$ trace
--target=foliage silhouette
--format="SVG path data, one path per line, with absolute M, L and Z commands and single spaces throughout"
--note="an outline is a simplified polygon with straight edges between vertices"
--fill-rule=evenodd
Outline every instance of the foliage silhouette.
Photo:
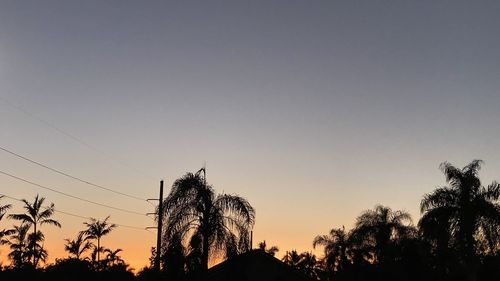
M 439 258 L 449 258 L 448 247 L 451 246 L 455 248 L 463 269 L 469 280 L 476 280 L 479 263 L 477 255 L 480 254 L 480 236 L 483 236 L 490 253 L 498 252 L 499 244 L 498 227 L 500 223 L 500 205 L 498 201 L 500 197 L 500 185 L 495 181 L 487 187 L 482 186 L 478 174 L 482 164 L 482 160 L 474 160 L 462 169 L 456 167 L 445 161 L 439 166 L 445 175 L 448 186 L 438 188 L 431 193 L 425 195 L 421 203 L 421 211 L 423 215 L 419 223 L 421 231 L 424 237 L 435 243 Z
M 97 245 L 95 245 L 94 249 L 94 253 L 97 259 L 97 265 L 100 266 L 100 253 L 105 250 L 101 247 L 101 238 L 106 235 L 110 233 L 113 229 L 117 227 L 116 224 L 108 223 L 109 216 L 102 220 L 98 220 L 94 218 L 90 218 L 90 222 L 84 222 L 84 225 L 88 228 L 82 232 L 87 236 L 88 239 L 93 239 L 97 241 Z
M 383 264 L 387 260 L 393 256 L 395 247 L 397 247 L 399 242 L 406 238 L 412 237 L 416 234 L 416 230 L 412 225 L 411 217 L 408 212 L 400 211 L 392 211 L 389 207 L 378 205 L 372 210 L 364 211 L 357 219 L 351 235 L 353 243 L 358 247 L 365 250 L 368 254 L 365 258 L 372 259 L 378 263 Z
M 317 235 L 312 242 L 313 247 L 323 247 L 324 255 L 319 259 L 310 252 L 299 253 L 295 251 L 286 252 L 282 261 L 300 272 L 310 280 L 335 281 L 456 281 L 484 281 L 497 280 L 500 275 L 500 186 L 495 182 L 486 187 L 482 187 L 478 174 L 482 161 L 476 160 L 460 170 L 446 162 L 440 166 L 446 177 L 448 186 L 440 187 L 424 196 L 421 205 L 422 216 L 416 229 L 408 213 L 379 205 L 360 214 L 353 229 L 335 228 L 325 235 Z M 86 227 L 74 240 L 65 239 L 65 248 L 70 258 L 58 259 L 53 264 L 37 265 L 48 257 L 43 244 L 44 235 L 36 226 L 47 224 L 59 225 L 51 217 L 54 211 L 53 203 L 48 207 L 43 206 L 44 198 L 36 197 L 34 203 L 23 201 L 26 214 L 6 214 L 11 205 L 0 205 L 0 220 L 5 217 L 20 220 L 20 224 L 1 232 L 0 241 L 10 248 L 9 257 L 11 266 L 0 268 L 0 280 L 36 280 L 43 281 L 82 280 L 107 281 L 111 280 L 130 281 L 170 280 L 187 281 L 203 279 L 209 258 L 230 258 L 249 249 L 249 234 L 255 219 L 255 211 L 245 199 L 234 195 L 216 195 L 214 189 L 207 185 L 202 171 L 195 174 L 187 174 L 176 181 L 170 194 L 165 200 L 165 224 L 161 258 L 162 272 L 155 271 L 153 265 L 143 269 L 135 276 L 124 260 L 120 257 L 121 249 L 106 249 L 100 245 L 100 240 L 117 226 L 108 222 L 109 216 L 102 221 L 93 219 L 85 223 Z M 255 252 L 272 259 L 261 251 L 275 255 L 277 247 L 268 248 L 264 240 Z M 92 260 L 82 257 L 93 246 Z M 104 259 L 100 259 L 99 253 L 105 253 Z M 97 241 L 96 246 L 89 239 Z
M 76 259 L 80 259 L 83 254 L 92 248 L 92 243 L 87 239 L 89 239 L 84 232 L 79 232 L 75 240 L 66 239 L 65 250 L 66 251 L 72 256 Z
M 271 256 L 275 256 L 275 255 L 279 250 L 280 249 L 276 246 L 272 246 L 269 248 L 267 248 L 266 241 L 264 240 L 258 244 L 258 249 L 267 253 L 271 255 Z
M 14 226 L 13 231 L 7 243 L 11 251 L 8 256 L 12 261 L 14 267 L 19 268 L 23 267 L 29 263 L 29 250 L 28 248 L 29 244 L 28 237 L 28 233 L 30 226 L 27 224 L 23 224 L 16 226 Z
M 315 255 L 309 252 L 304 252 L 299 254 L 295 249 L 291 251 L 287 251 L 285 255 L 282 259 L 284 263 L 300 271 L 311 280 L 319 280 L 321 273 L 322 267 L 322 263 L 318 261 Z
M 164 232 L 164 244 L 166 248 L 177 248 L 171 244 L 187 245 L 185 251 L 187 268 L 200 274 L 207 271 L 210 257 L 220 256 L 229 257 L 247 251 L 249 247 L 249 231 L 253 226 L 255 218 L 255 211 L 246 199 L 236 195 L 224 194 L 216 195 L 213 187 L 207 184 L 204 177 L 199 173 L 188 173 L 174 182 L 171 192 L 164 201 L 164 217 L 166 222 Z
M 56 226 L 60 228 L 61 224 L 57 220 L 51 219 L 56 208 L 52 202 L 48 207 L 43 207 L 43 204 L 46 198 L 36 195 L 33 204 L 24 199 L 20 200 L 24 203 L 23 207 L 27 213 L 21 214 L 10 214 L 8 217 L 12 219 L 18 220 L 29 227 L 33 227 L 33 231 L 28 238 L 29 242 L 30 254 L 29 256 L 33 259 L 32 263 L 36 268 L 40 260 L 44 261 L 47 256 L 47 252 L 40 243 L 44 241 L 44 234 L 36 228 L 42 225 L 47 224 Z
M 193 257 L 195 252 L 193 250 L 188 257 L 182 242 L 183 242 L 180 234 L 175 234 L 169 239 L 164 248 L 164 253 L 161 259 L 162 263 L 163 271 L 167 279 L 178 280 L 182 280 L 186 278 L 188 272 L 192 273 L 196 271 L 196 267 L 197 263 L 193 264 L 197 260 Z M 157 252 L 151 252 L 155 255 Z
M 0 231 L 0 246 L 8 243 L 8 239 L 5 238 L 14 233 L 14 230 L 12 229 L 3 229 L 1 230 Z M 9 204 L 5 205 L 0 205 L 0 221 L 1 221 L 6 213 L 12 206 Z M 3 197 L 4 199 L 4 196 L 0 196 L 0 201 Z
M 343 269 L 348 265 L 350 257 L 349 256 L 349 251 L 351 250 L 352 240 L 350 237 L 349 233 L 345 231 L 344 225 L 342 228 L 337 228 L 330 231 L 328 235 L 317 235 L 313 241 L 313 248 L 320 246 L 324 247 L 324 259 L 326 270 L 332 274 Z
M 126 263 L 125 262 L 118 254 L 124 250 L 120 249 L 113 250 L 109 249 L 104 249 L 104 253 L 106 253 L 106 259 L 105 259 L 107 268 L 108 267 L 112 267 L 118 265 L 123 265 Z

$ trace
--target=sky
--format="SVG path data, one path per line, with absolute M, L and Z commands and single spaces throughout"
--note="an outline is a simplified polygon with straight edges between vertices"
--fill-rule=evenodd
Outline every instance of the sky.
M 256 209 L 254 240 L 280 247 L 279 257 L 288 250 L 311 251 L 313 238 L 335 227 L 351 228 L 358 214 L 379 204 L 408 211 L 417 223 L 421 196 L 446 183 L 438 165 L 445 160 L 462 167 L 475 158 L 486 161 L 481 174 L 484 185 L 500 177 L 500 36 L 500 4 L 496 1 L 1 1 L 0 6 L 0 146 L 19 154 L 88 181 L 145 199 L 158 197 L 159 180 L 164 179 L 167 193 L 174 179 L 207 165 L 207 180 L 217 191 L 245 196 Z M 0 170 L 35 183 L 96 202 L 141 213 L 154 212 L 153 204 L 107 192 L 62 176 L 0 150 Z M 153 219 L 86 203 L 0 174 L 0 194 L 31 200 L 39 193 L 60 210 L 84 217 L 109 218 L 114 223 L 141 228 L 154 225 Z M 120 226 L 102 240 L 105 247 L 123 249 L 122 257 L 136 269 L 146 265 L 156 238 L 154 232 Z M 73 238 L 84 227 L 82 218 L 55 213 L 63 228 L 43 226 L 50 261 L 64 256 L 64 238 Z M 22 212 L 19 202 L 3 199 L 1 203 L 13 203 L 12 212 Z M 0 261 L 7 265 L 5 246 L 0 251 Z M 3 219 L 0 228 L 8 227 L 16 222 Z

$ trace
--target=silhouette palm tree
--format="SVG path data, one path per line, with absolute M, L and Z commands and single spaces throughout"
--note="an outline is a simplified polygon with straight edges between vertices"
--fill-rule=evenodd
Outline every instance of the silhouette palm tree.
M 85 237 L 85 233 L 81 232 L 80 232 L 77 237 L 76 239 L 72 240 L 69 239 L 65 239 L 66 242 L 65 247 L 65 251 L 66 251 L 76 259 L 80 259 L 81 256 L 92 247 L 92 243 L 89 242 L 87 237 Z
M 317 260 L 315 255 L 309 252 L 305 252 L 300 254 L 300 260 L 298 264 L 298 268 L 307 276 L 312 280 L 319 280 L 319 273 L 321 269 L 320 263 Z
M 295 249 L 291 251 L 287 251 L 285 255 L 282 259 L 284 263 L 302 272 L 312 280 L 317 280 L 319 275 L 318 273 L 320 269 L 320 263 L 317 261 L 316 256 L 308 252 L 304 252 L 299 254 Z
M 357 247 L 365 248 L 365 250 L 374 254 L 372 258 L 382 265 L 390 255 L 391 249 L 400 241 L 414 235 L 416 231 L 412 224 L 411 217 L 409 213 L 402 211 L 393 211 L 388 207 L 378 205 L 372 210 L 368 210 L 362 213 L 357 219 L 352 235 L 353 242 L 357 244 Z
M 5 205 L 0 205 L 0 221 L 3 218 L 7 210 L 9 210 L 12 206 L 9 204 Z M 0 200 L 4 198 L 6 196 L 0 195 Z
M 267 248 L 267 245 L 265 240 L 258 244 L 258 249 L 267 253 L 271 255 L 271 256 L 275 256 L 275 255 L 279 250 L 280 249 L 276 246 L 272 246 L 269 248 Z
M 98 220 L 94 218 L 90 218 L 90 222 L 83 222 L 88 228 L 82 232 L 87 236 L 88 239 L 95 239 L 97 242 L 97 246 L 95 250 L 97 255 L 97 262 L 100 263 L 100 254 L 103 250 L 100 245 L 100 241 L 102 237 L 110 233 L 113 229 L 117 227 L 116 224 L 112 224 L 108 223 L 109 216 L 102 220 Z
M 14 230 L 12 229 L 3 229 L 1 230 L 0 231 L 0 245 L 3 245 L 7 243 L 8 241 L 8 240 L 4 238 L 14 233 Z M 1 221 L 6 213 L 12 206 L 9 204 L 5 205 L 0 205 L 0 221 Z M 1 197 L 0 195 L 0 201 L 3 197 L 4 198 L 3 194 Z
M 292 267 L 297 268 L 301 259 L 301 257 L 296 250 L 291 250 L 293 251 L 287 251 L 282 259 L 283 262 Z
M 166 243 L 170 240 L 188 241 L 189 248 L 188 255 L 198 269 L 204 272 L 208 269 L 209 256 L 223 252 L 226 257 L 248 250 L 249 246 L 249 231 L 253 227 L 255 216 L 255 211 L 246 199 L 236 195 L 222 194 L 216 195 L 212 186 L 206 184 L 206 179 L 199 174 L 203 169 L 195 174 L 189 173 L 174 182 L 172 190 L 164 202 L 164 213 L 166 225 L 164 238 Z
M 30 225 L 26 224 L 22 224 L 18 226 L 14 226 L 13 231 L 10 238 L 7 242 L 11 251 L 8 256 L 12 261 L 14 267 L 18 268 L 23 266 L 29 262 L 29 251 L 28 247 L 29 243 L 28 238 L 28 233 Z
M 43 207 L 43 204 L 46 198 L 37 195 L 33 203 L 31 203 L 24 199 L 22 199 L 26 213 L 22 214 L 13 214 L 9 215 L 9 218 L 21 221 L 23 224 L 27 224 L 29 227 L 33 227 L 33 232 L 28 238 L 30 239 L 31 251 L 33 259 L 33 265 L 36 266 L 39 258 L 43 255 L 44 249 L 38 246 L 39 242 L 43 241 L 44 237 L 42 232 L 38 230 L 38 227 L 42 225 L 47 224 L 56 226 L 60 228 L 61 224 L 57 220 L 51 219 L 55 211 L 55 207 L 52 202 L 49 207 Z
M 28 236 L 28 256 L 33 258 L 33 264 L 35 268 L 38 266 L 39 261 L 41 261 L 45 262 L 48 256 L 48 254 L 42 243 L 43 243 L 45 239 L 44 234 L 40 231 L 39 230 L 36 234 L 31 232 Z
M 122 264 L 126 263 L 125 262 L 118 254 L 124 250 L 120 249 L 117 249 L 113 251 L 114 250 L 109 249 L 105 249 L 104 252 L 105 254 L 106 252 L 106 263 L 110 266 Z
M 495 181 L 487 187 L 482 186 L 478 174 L 483 162 L 475 159 L 461 170 L 447 162 L 441 163 L 440 168 L 445 175 L 448 186 L 438 188 L 432 192 L 425 195 L 421 202 L 420 208 L 423 215 L 419 223 L 424 235 L 440 244 L 441 249 L 449 243 L 454 244 L 458 250 L 460 259 L 465 266 L 470 280 L 475 279 L 476 247 L 478 242 L 476 238 L 479 233 L 488 234 L 487 225 L 499 226 L 500 208 L 498 201 L 500 197 L 500 185 Z
M 352 242 L 350 238 L 349 233 L 345 231 L 345 227 L 340 228 L 332 229 L 328 235 L 320 235 L 316 236 L 313 242 L 313 247 L 321 246 L 324 247 L 324 258 L 328 271 L 338 271 L 345 267 L 349 262 L 348 252 L 350 249 Z

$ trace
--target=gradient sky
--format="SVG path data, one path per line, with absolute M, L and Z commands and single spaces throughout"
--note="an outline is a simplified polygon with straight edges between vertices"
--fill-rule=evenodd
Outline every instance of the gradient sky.
M 208 181 L 220 192 L 236 193 L 246 197 L 258 211 L 253 240 L 279 246 L 282 254 L 287 250 L 312 250 L 312 241 L 316 234 L 325 234 L 331 227 L 351 227 L 357 215 L 378 203 L 409 211 L 417 222 L 419 216 L 418 205 L 423 194 L 445 183 L 438 164 L 446 160 L 461 167 L 477 157 L 486 161 L 481 174 L 484 184 L 500 178 L 500 4 L 495 1 L 345 1 L 1 1 L 0 9 L 0 146 L 87 180 L 144 198 L 157 197 L 159 180 L 164 178 L 167 187 L 186 172 L 198 170 L 206 161 Z M 0 151 L 0 170 L 88 199 L 145 213 L 154 211 L 151 205 L 94 189 L 40 168 Z M 0 175 L 0 192 L 19 198 L 32 199 L 38 192 L 63 211 L 101 218 L 111 215 L 112 222 L 143 227 L 153 224 L 147 217 L 127 214 L 83 203 Z M 124 249 L 123 257 L 137 269 L 146 264 L 156 235 L 140 230 L 119 228 L 103 239 L 104 246 Z M 63 257 L 63 239 L 75 236 L 82 227 L 82 219 L 56 214 L 64 228 L 43 227 L 50 258 Z M 73 135 L 91 146 L 86 146 L 49 127 L 47 123 Z M 2 220 L 0 227 L 7 227 L 15 222 Z

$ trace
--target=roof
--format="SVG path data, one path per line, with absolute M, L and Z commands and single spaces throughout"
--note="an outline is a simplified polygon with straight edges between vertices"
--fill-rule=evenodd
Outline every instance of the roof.
M 246 253 L 241 254 L 209 269 L 206 281 L 230 281 L 234 280 L 243 281 L 310 281 L 303 274 L 274 257 L 261 250 L 253 250 Z

